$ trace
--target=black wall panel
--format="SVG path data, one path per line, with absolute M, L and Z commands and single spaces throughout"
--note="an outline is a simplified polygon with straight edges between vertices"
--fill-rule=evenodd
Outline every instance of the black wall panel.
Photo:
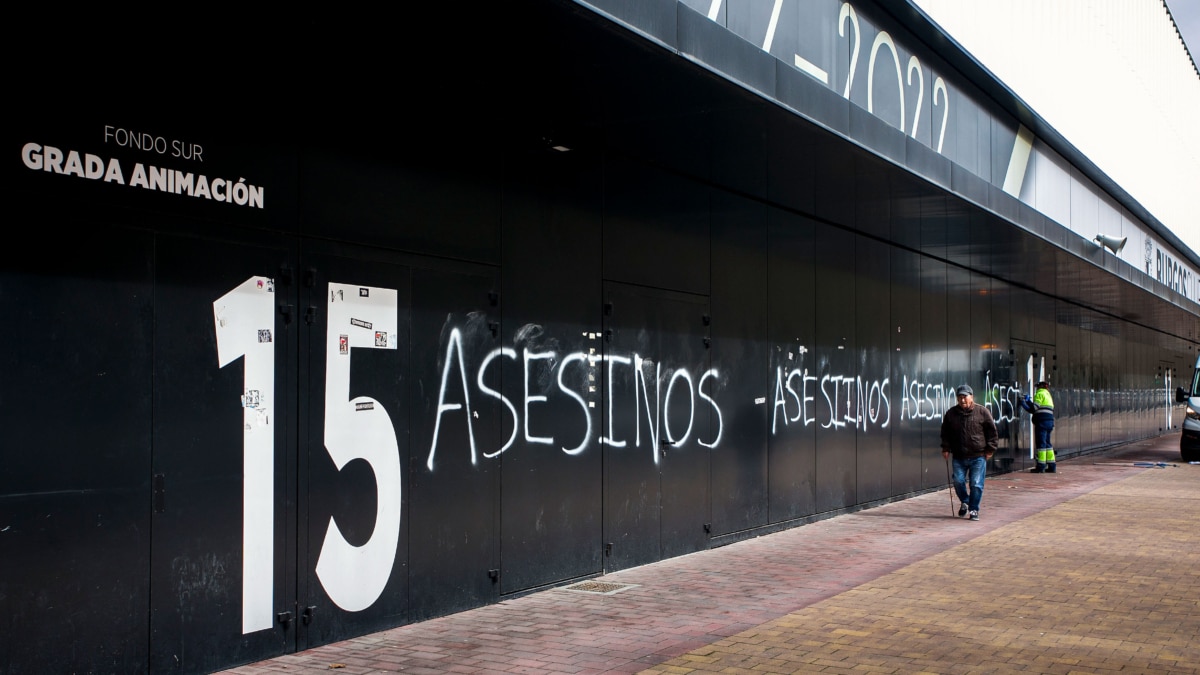
M 606 194 L 603 239 L 604 279 L 706 295 L 709 291 L 710 244 L 709 239 L 709 194 L 706 188 L 681 176 L 645 165 L 615 160 L 606 166 L 605 187 Z
M 1072 406 L 1076 411 L 1078 423 L 1078 448 L 1092 447 L 1095 441 L 1095 433 L 1097 426 L 1094 422 L 1091 379 L 1093 375 L 1092 352 L 1093 332 L 1084 330 L 1080 335 L 1077 357 L 1074 362 L 1076 366 L 1075 376 L 1071 379 L 1070 393 L 1072 400 Z M 1085 311 L 1083 317 L 1086 325 L 1092 325 L 1095 318 L 1093 312 Z
M 1054 281 L 1041 274 L 1036 280 L 1040 283 L 1034 288 L 1039 292 L 1031 294 L 1027 297 L 1028 304 L 1027 309 L 1029 323 L 1028 334 L 1028 339 L 1045 344 L 1053 344 L 1055 339 L 1056 319 L 1055 301 L 1053 297 L 1054 289 Z
M 19 218 L 23 244 L 7 244 L 0 253 L 0 306 L 7 328 L 0 332 L 0 419 L 6 434 L 0 446 L 0 531 L 0 670 L 9 673 L 67 672 L 84 663 L 98 669 L 127 672 L 146 668 L 151 595 L 145 581 L 149 558 L 152 364 L 152 238 L 145 233 L 121 230 L 90 234 L 79 220 Z M 65 233 L 73 233 L 68 246 L 59 246 Z
M 769 385 L 765 398 L 770 407 L 767 415 L 769 432 L 768 461 L 769 518 L 773 524 L 816 513 L 816 453 L 815 438 L 819 374 L 816 347 L 816 303 L 815 222 L 780 210 L 773 209 L 768 212 L 768 247 L 767 270 Z
M 969 370 L 976 393 L 976 401 L 988 407 L 996 423 L 999 436 L 999 445 L 993 464 L 999 468 L 1011 467 L 1014 458 L 1012 449 L 1006 439 L 1011 427 L 1019 421 L 1019 411 L 1010 388 L 1012 371 L 1008 364 L 1009 356 L 1006 348 L 1008 341 L 1007 331 L 1001 332 L 995 328 L 993 318 L 996 299 L 991 278 L 976 272 L 968 272 L 970 278 L 969 317 L 970 332 L 968 343 L 971 347 Z
M 493 453 L 504 445 L 501 430 L 505 412 L 498 398 L 483 395 L 480 382 L 495 392 L 502 388 L 498 372 L 482 369 L 483 360 L 502 343 L 503 328 L 498 321 L 499 307 L 492 305 L 500 280 L 492 269 L 415 269 L 413 273 L 412 364 L 418 364 L 412 380 L 412 453 L 410 464 L 409 586 L 413 619 L 426 618 L 485 603 L 498 597 L 498 495 L 498 470 L 484 453 Z
M 924 439 L 922 433 L 924 418 L 938 414 L 925 400 L 928 381 L 922 369 L 922 307 L 925 299 L 921 291 L 921 259 L 918 254 L 895 247 L 889 247 L 890 262 L 889 329 L 891 352 L 893 421 L 891 425 L 892 463 L 892 487 L 895 494 L 903 494 L 919 490 L 923 484 Z
M 988 216 L 980 209 L 970 208 L 967 225 L 968 230 L 967 235 L 969 251 L 968 259 L 960 262 L 975 271 L 985 274 L 991 274 L 994 266 L 994 257 L 997 247 L 995 240 L 997 236 L 995 229 L 989 226 Z
M 498 170 L 499 154 L 449 145 L 429 148 L 413 143 L 418 147 L 400 147 L 390 162 L 382 163 L 376 158 L 363 158 L 319 151 L 306 155 L 300 177 L 302 195 L 322 194 L 323 198 L 307 200 L 300 219 L 301 232 L 314 237 L 356 242 L 420 253 L 488 263 L 498 263 L 500 248 L 500 189 L 493 176 Z M 424 143 L 430 140 L 426 135 L 419 136 Z
M 298 627 L 302 649 L 410 620 L 409 538 L 413 515 L 412 484 L 412 382 L 432 368 L 433 361 L 413 358 L 413 271 L 390 253 L 322 242 L 306 242 L 301 259 L 301 368 L 300 409 L 304 419 L 299 440 L 299 532 Z M 311 618 L 303 615 L 311 607 Z
M 604 292 L 604 403 L 602 409 L 602 426 L 604 457 L 603 531 L 606 569 L 623 569 L 658 559 L 661 552 L 661 517 L 662 487 L 659 470 L 660 451 L 655 433 L 659 410 L 656 405 L 661 372 L 653 355 L 646 364 L 634 356 L 660 354 L 661 317 L 649 306 L 657 294 L 649 290 L 606 281 Z
M 766 524 L 768 516 L 768 462 L 767 441 L 770 407 L 766 401 L 771 368 L 768 346 L 761 338 L 767 331 L 768 248 L 767 211 L 762 204 L 726 194 L 718 194 L 713 197 L 712 328 L 712 360 L 720 375 L 715 385 L 723 402 L 720 424 L 723 442 L 712 454 L 713 507 L 712 522 L 714 535 L 726 534 Z
M 1033 293 L 1030 289 L 1014 286 L 1009 292 L 1011 337 L 1015 339 L 1031 341 L 1035 333 L 1031 324 L 1032 316 L 1030 309 L 1036 301 Z
M 948 260 L 949 238 L 948 234 L 950 226 L 949 219 L 951 204 L 947 201 L 947 197 L 938 192 L 931 192 L 925 191 L 920 198 L 920 251 L 924 254 L 940 260 Z
M 1056 333 L 1055 343 L 1059 357 L 1051 374 L 1052 393 L 1055 398 L 1055 428 L 1052 438 L 1057 448 L 1068 448 L 1079 447 L 1079 417 L 1071 391 L 1072 383 L 1076 381 L 1074 371 L 1078 362 L 1081 318 L 1078 306 L 1059 302 L 1059 313 L 1060 319 Z M 1133 365 L 1134 371 L 1152 378 L 1152 373 Z
M 584 152 L 545 151 L 512 156 L 506 171 L 503 250 L 505 260 L 523 260 L 522 264 L 503 267 L 503 344 L 514 351 L 495 366 L 501 374 L 503 394 L 514 404 L 515 415 L 503 416 L 500 463 L 501 481 L 501 592 L 513 592 L 602 571 L 601 518 L 602 453 L 598 441 L 602 433 L 603 365 L 593 360 L 601 353 L 601 214 L 602 176 L 598 160 Z
M 976 207 L 970 205 L 964 200 L 950 197 L 946 202 L 946 210 L 943 218 L 946 229 L 946 244 L 945 255 L 948 262 L 963 268 L 969 268 L 971 256 L 972 220 L 977 212 Z
M 775 111 L 764 103 L 754 100 L 747 94 L 744 101 L 733 100 L 724 107 L 712 111 L 710 118 L 712 145 L 712 167 L 709 173 L 713 181 L 726 186 L 733 192 L 757 199 L 764 199 L 768 191 L 768 120 Z
M 892 356 L 891 346 L 890 246 L 866 237 L 855 236 L 855 348 L 854 383 L 852 387 L 854 428 L 857 438 L 856 495 L 860 503 L 886 498 L 892 494 L 893 459 L 891 449 L 892 424 L 898 417 L 893 414 L 891 398 L 900 388 L 895 384 L 891 366 Z
M 1102 439 L 1120 435 L 1120 431 L 1116 428 L 1117 420 L 1113 408 L 1113 400 L 1115 393 L 1108 388 L 1116 384 L 1112 371 L 1108 368 L 1098 366 L 1096 370 L 1095 389 L 1097 402 L 1096 411 L 1100 427 L 1098 431 L 1098 438 Z M 1096 364 L 1108 364 L 1117 363 L 1117 336 L 1106 332 L 1097 334 L 1094 343 Z
M 601 83 L 608 95 L 604 102 L 605 120 L 605 148 L 614 155 L 651 163 L 671 170 L 705 178 L 711 159 L 711 117 L 706 111 L 714 105 L 711 75 L 702 75 L 693 71 L 682 74 L 670 64 L 658 59 L 646 59 L 646 47 L 623 48 L 604 57 L 639 72 L 647 77 L 623 77 L 606 68 Z
M 903 173 L 894 173 L 891 177 L 891 203 L 890 207 L 891 227 L 889 240 L 897 245 L 915 250 L 920 250 L 923 232 L 921 198 L 929 189 L 927 184 L 919 178 Z
M 891 203 L 892 197 L 890 181 L 891 172 L 883 161 L 868 159 L 858 162 L 855 185 L 856 190 L 855 203 L 855 227 L 859 232 L 885 239 L 891 234 Z
M 977 367 L 978 344 L 971 341 L 971 300 L 977 290 L 972 284 L 972 279 L 969 271 L 954 265 L 946 265 L 947 278 L 947 346 L 946 377 L 952 389 L 962 383 L 968 383 L 976 392 L 980 392 L 977 401 L 982 402 L 986 374 Z
M 604 330 L 605 383 L 604 508 L 605 569 L 619 569 L 705 548 L 711 527 L 710 498 L 710 449 L 716 438 L 712 426 L 713 403 L 705 398 L 703 386 L 710 367 L 709 336 L 705 318 L 711 316 L 707 297 L 606 282 Z
M 944 462 L 940 452 L 940 425 L 943 414 L 954 402 L 954 390 L 961 383 L 950 379 L 954 374 L 949 371 L 949 325 L 947 263 L 924 257 L 920 259 L 921 299 L 921 343 L 920 376 L 923 384 L 922 419 L 922 486 L 927 488 L 945 484 Z
M 989 285 L 989 293 L 990 319 L 993 338 L 990 343 L 994 346 L 994 357 L 990 359 L 993 369 L 992 380 L 1001 386 L 1012 386 L 1018 376 L 1011 338 L 1011 303 L 1012 287 L 1002 281 L 992 278 Z M 1021 455 L 1015 445 L 1015 436 L 1021 421 L 1019 412 L 1014 409 L 1009 413 L 1002 400 L 998 400 L 993 412 L 1003 412 L 1012 419 L 1006 422 L 998 419 L 999 442 L 1004 454 L 1018 459 Z M 992 394 L 999 399 L 1003 398 L 1003 389 Z M 1018 405 L 1018 401 L 1012 401 L 1012 406 Z
M 280 654 L 296 648 L 295 624 L 279 623 L 276 614 L 293 609 L 295 553 L 287 547 L 288 498 L 295 493 L 294 473 L 289 481 L 288 439 L 295 422 L 293 390 L 297 324 L 287 320 L 280 307 L 295 305 L 295 284 L 286 282 L 280 271 L 294 264 L 294 253 L 282 239 L 258 237 L 245 240 L 160 236 L 155 245 L 154 422 L 152 541 L 149 571 L 151 604 L 150 669 L 156 672 L 206 672 L 231 662 L 243 662 Z
M 766 186 L 770 203 L 806 213 L 812 213 L 814 204 L 817 167 L 812 149 L 823 134 L 809 125 L 801 123 L 785 111 L 771 108 L 766 112 L 766 126 L 769 139 L 767 150 L 767 171 Z
M 675 296 L 658 299 L 656 313 L 662 317 L 659 352 L 664 363 L 658 385 L 662 390 L 659 440 L 661 460 L 660 469 L 662 490 L 661 557 L 667 558 L 707 549 L 712 530 L 712 455 L 724 432 L 715 395 L 720 395 L 719 371 L 712 371 L 711 332 L 710 324 L 711 308 L 708 297 L 685 294 Z
M 816 511 L 824 512 L 857 503 L 857 458 L 855 429 L 848 421 L 855 416 L 853 395 L 858 344 L 856 333 L 856 315 L 845 308 L 854 307 L 856 295 L 855 234 L 830 226 L 818 225 L 815 232 L 815 338 L 816 366 L 813 371 L 818 377 L 816 400 Z
M 843 226 L 853 225 L 855 212 L 855 183 L 851 177 L 855 175 L 856 159 L 851 153 L 845 153 L 843 143 L 830 136 L 821 136 L 809 149 L 814 167 L 814 205 L 813 212 L 817 218 Z

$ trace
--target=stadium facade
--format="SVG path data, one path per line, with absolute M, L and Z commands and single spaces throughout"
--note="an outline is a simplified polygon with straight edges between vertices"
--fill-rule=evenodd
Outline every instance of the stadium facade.
M 1058 406 L 1055 443 L 1060 459 L 1178 430 L 1173 394 L 1198 355 L 1198 259 L 1174 235 L 907 1 L 534 0 L 465 9 L 431 2 L 395 18 L 346 14 L 276 23 L 83 26 L 55 33 L 55 44 L 75 45 L 74 58 L 36 61 L 10 77 L 27 97 L 6 129 L 13 239 L 0 264 L 0 307 L 4 312 L 0 510 L 0 670 L 7 672 L 209 672 L 745 539 L 945 486 L 938 427 L 958 384 L 968 383 L 999 422 L 1002 438 L 992 472 L 1031 467 L 1029 426 L 1017 403 L 1035 380 L 1050 379 Z M 12 48 L 38 55 L 46 35 L 32 29 Z

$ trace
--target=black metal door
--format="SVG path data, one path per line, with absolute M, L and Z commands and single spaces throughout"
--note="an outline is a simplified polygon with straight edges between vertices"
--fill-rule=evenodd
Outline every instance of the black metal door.
M 373 260 L 351 251 L 309 246 L 304 253 L 301 270 L 302 330 L 300 375 L 301 429 L 299 561 L 300 577 L 297 612 L 302 649 L 406 622 L 408 618 L 407 536 L 408 384 L 413 366 L 409 359 L 411 268 L 384 260 Z
M 294 494 L 293 443 L 288 426 L 294 424 L 293 369 L 297 331 L 291 310 L 296 295 L 289 278 L 294 253 L 281 239 L 241 242 L 161 236 L 157 242 L 154 311 L 153 509 L 150 581 L 151 595 L 150 671 L 199 672 L 287 653 L 295 648 L 294 624 L 288 621 L 293 608 L 295 556 L 289 532 L 294 523 L 289 497 Z
M 707 548 L 711 518 L 709 449 L 717 444 L 713 417 L 720 413 L 711 397 L 714 373 L 710 370 L 707 297 L 609 282 L 605 284 L 603 447 L 605 455 L 604 526 L 607 570 L 621 569 Z
M 0 252 L 0 315 L 5 318 L 0 340 L 0 489 L 0 668 L 5 673 L 140 672 L 147 669 L 150 625 L 150 589 L 145 576 L 150 564 L 153 377 L 153 240 L 149 232 L 100 227 L 89 217 L 60 216 L 50 205 L 76 204 L 73 198 L 30 199 L 28 214 L 19 209 L 7 218 L 12 235 Z M 10 186 L 13 195 L 25 194 L 23 188 Z
M 502 352 L 498 274 L 490 266 L 462 265 L 414 269 L 411 357 L 414 379 L 411 383 L 412 417 L 410 576 L 412 620 L 421 620 L 486 604 L 499 598 L 498 525 L 499 517 L 498 485 L 502 421 L 509 413 L 496 394 L 502 390 L 497 359 L 506 359 Z

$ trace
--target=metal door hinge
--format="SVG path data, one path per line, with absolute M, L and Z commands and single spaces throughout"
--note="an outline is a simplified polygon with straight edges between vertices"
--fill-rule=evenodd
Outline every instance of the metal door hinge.
M 153 475 L 153 486 L 152 490 L 153 498 L 153 508 L 155 513 L 165 513 L 165 474 L 160 474 Z

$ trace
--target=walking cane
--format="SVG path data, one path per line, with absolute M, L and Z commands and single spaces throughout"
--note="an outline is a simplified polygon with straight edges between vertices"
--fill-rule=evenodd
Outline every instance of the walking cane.
M 947 480 L 948 484 L 952 517 L 956 517 L 956 514 L 954 506 L 954 495 L 953 486 L 950 469 L 950 461 L 947 456 L 945 459 L 947 474 Z

